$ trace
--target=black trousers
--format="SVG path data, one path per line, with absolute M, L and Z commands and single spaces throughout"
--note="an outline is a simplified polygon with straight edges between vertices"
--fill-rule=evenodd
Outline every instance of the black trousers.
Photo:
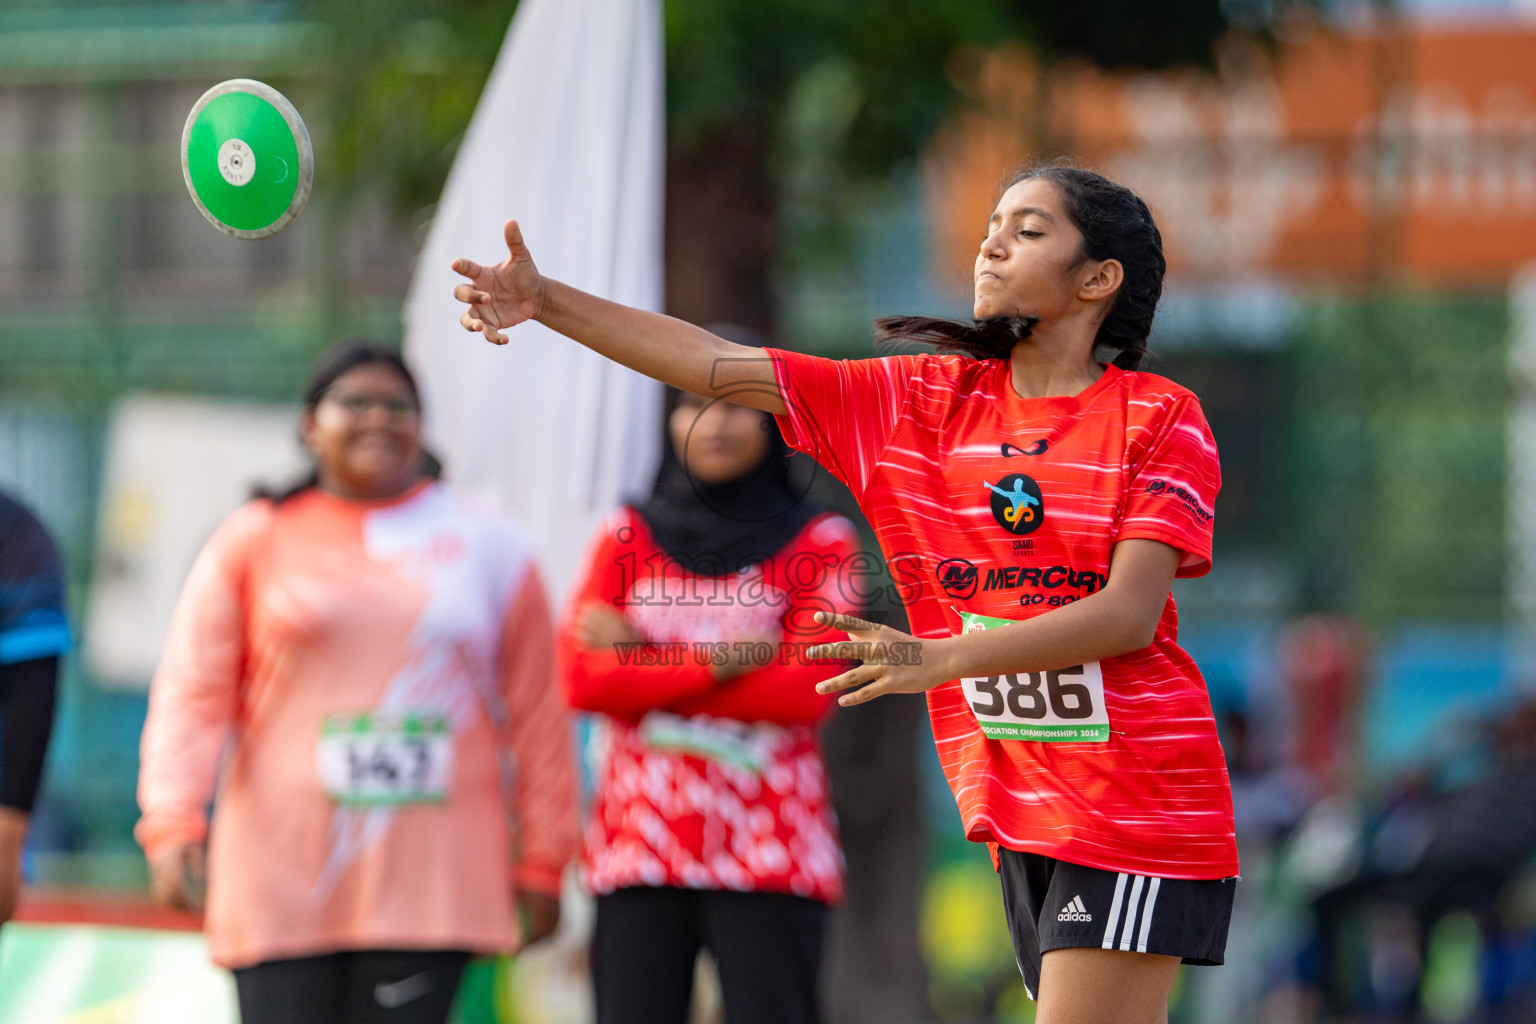
M 623 889 L 598 897 L 592 959 L 597 1024 L 687 1024 L 695 960 L 700 949 L 708 949 L 718 965 L 727 1024 L 817 1024 L 820 964 L 828 907 L 815 900 L 784 894 L 640 887 Z
M 456 951 L 364 950 L 268 961 L 234 971 L 242 1024 L 446 1024 L 469 953 Z

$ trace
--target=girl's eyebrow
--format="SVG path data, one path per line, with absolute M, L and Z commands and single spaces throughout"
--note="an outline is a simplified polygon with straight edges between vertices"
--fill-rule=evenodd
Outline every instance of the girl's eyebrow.
M 1052 214 L 1042 208 L 1034 206 L 1022 206 L 1009 211 L 1009 216 L 1021 219 L 1027 216 L 1038 216 L 1052 225 L 1056 225 L 1057 221 Z M 987 221 L 989 226 L 999 221 L 1003 216 L 1002 211 L 995 211 Z
M 1037 216 L 1052 224 L 1056 224 L 1056 219 L 1048 212 L 1042 208 L 1034 206 L 1023 206 L 1012 211 L 1013 215 L 1021 218 L 1030 215 Z

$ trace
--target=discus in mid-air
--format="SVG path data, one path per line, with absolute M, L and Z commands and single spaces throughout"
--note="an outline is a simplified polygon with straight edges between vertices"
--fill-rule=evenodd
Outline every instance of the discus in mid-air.
M 314 165 L 311 139 L 295 107 L 278 91 L 259 81 L 235 78 L 212 87 L 199 98 L 187 118 L 182 135 L 181 159 L 185 182 L 201 214 L 220 231 L 240 239 L 262 239 L 284 230 L 302 211 L 312 187 Z

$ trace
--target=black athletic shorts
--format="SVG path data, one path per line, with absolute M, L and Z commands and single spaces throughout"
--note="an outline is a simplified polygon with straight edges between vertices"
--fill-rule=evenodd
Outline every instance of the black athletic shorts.
M 1188 965 L 1222 965 L 1237 879 L 1179 880 L 1128 874 L 1080 866 L 1041 855 L 999 848 L 1000 874 L 1006 916 L 1019 967 L 1031 999 L 1038 994 L 1042 953 L 1061 948 L 1099 948 L 1178 956 Z

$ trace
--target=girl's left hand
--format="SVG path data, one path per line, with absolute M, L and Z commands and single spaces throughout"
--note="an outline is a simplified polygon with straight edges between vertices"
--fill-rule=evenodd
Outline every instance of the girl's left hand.
M 582 607 L 577 614 L 574 633 L 578 643 L 586 648 L 597 649 L 621 644 L 642 642 L 642 638 L 623 615 L 594 601 Z
M 819 660 L 859 660 L 863 664 L 817 684 L 817 693 L 827 694 L 856 687 L 860 688 L 839 698 L 840 706 L 853 706 L 890 693 L 920 693 L 934 688 L 951 679 L 944 666 L 942 640 L 922 640 L 897 630 L 848 615 L 816 612 L 816 623 L 847 632 L 851 641 L 820 645 L 809 650 L 806 656 Z
M 520 918 L 522 945 L 526 947 L 547 938 L 557 930 L 560 920 L 561 906 L 560 897 L 531 890 L 519 889 L 516 893 L 516 903 Z

